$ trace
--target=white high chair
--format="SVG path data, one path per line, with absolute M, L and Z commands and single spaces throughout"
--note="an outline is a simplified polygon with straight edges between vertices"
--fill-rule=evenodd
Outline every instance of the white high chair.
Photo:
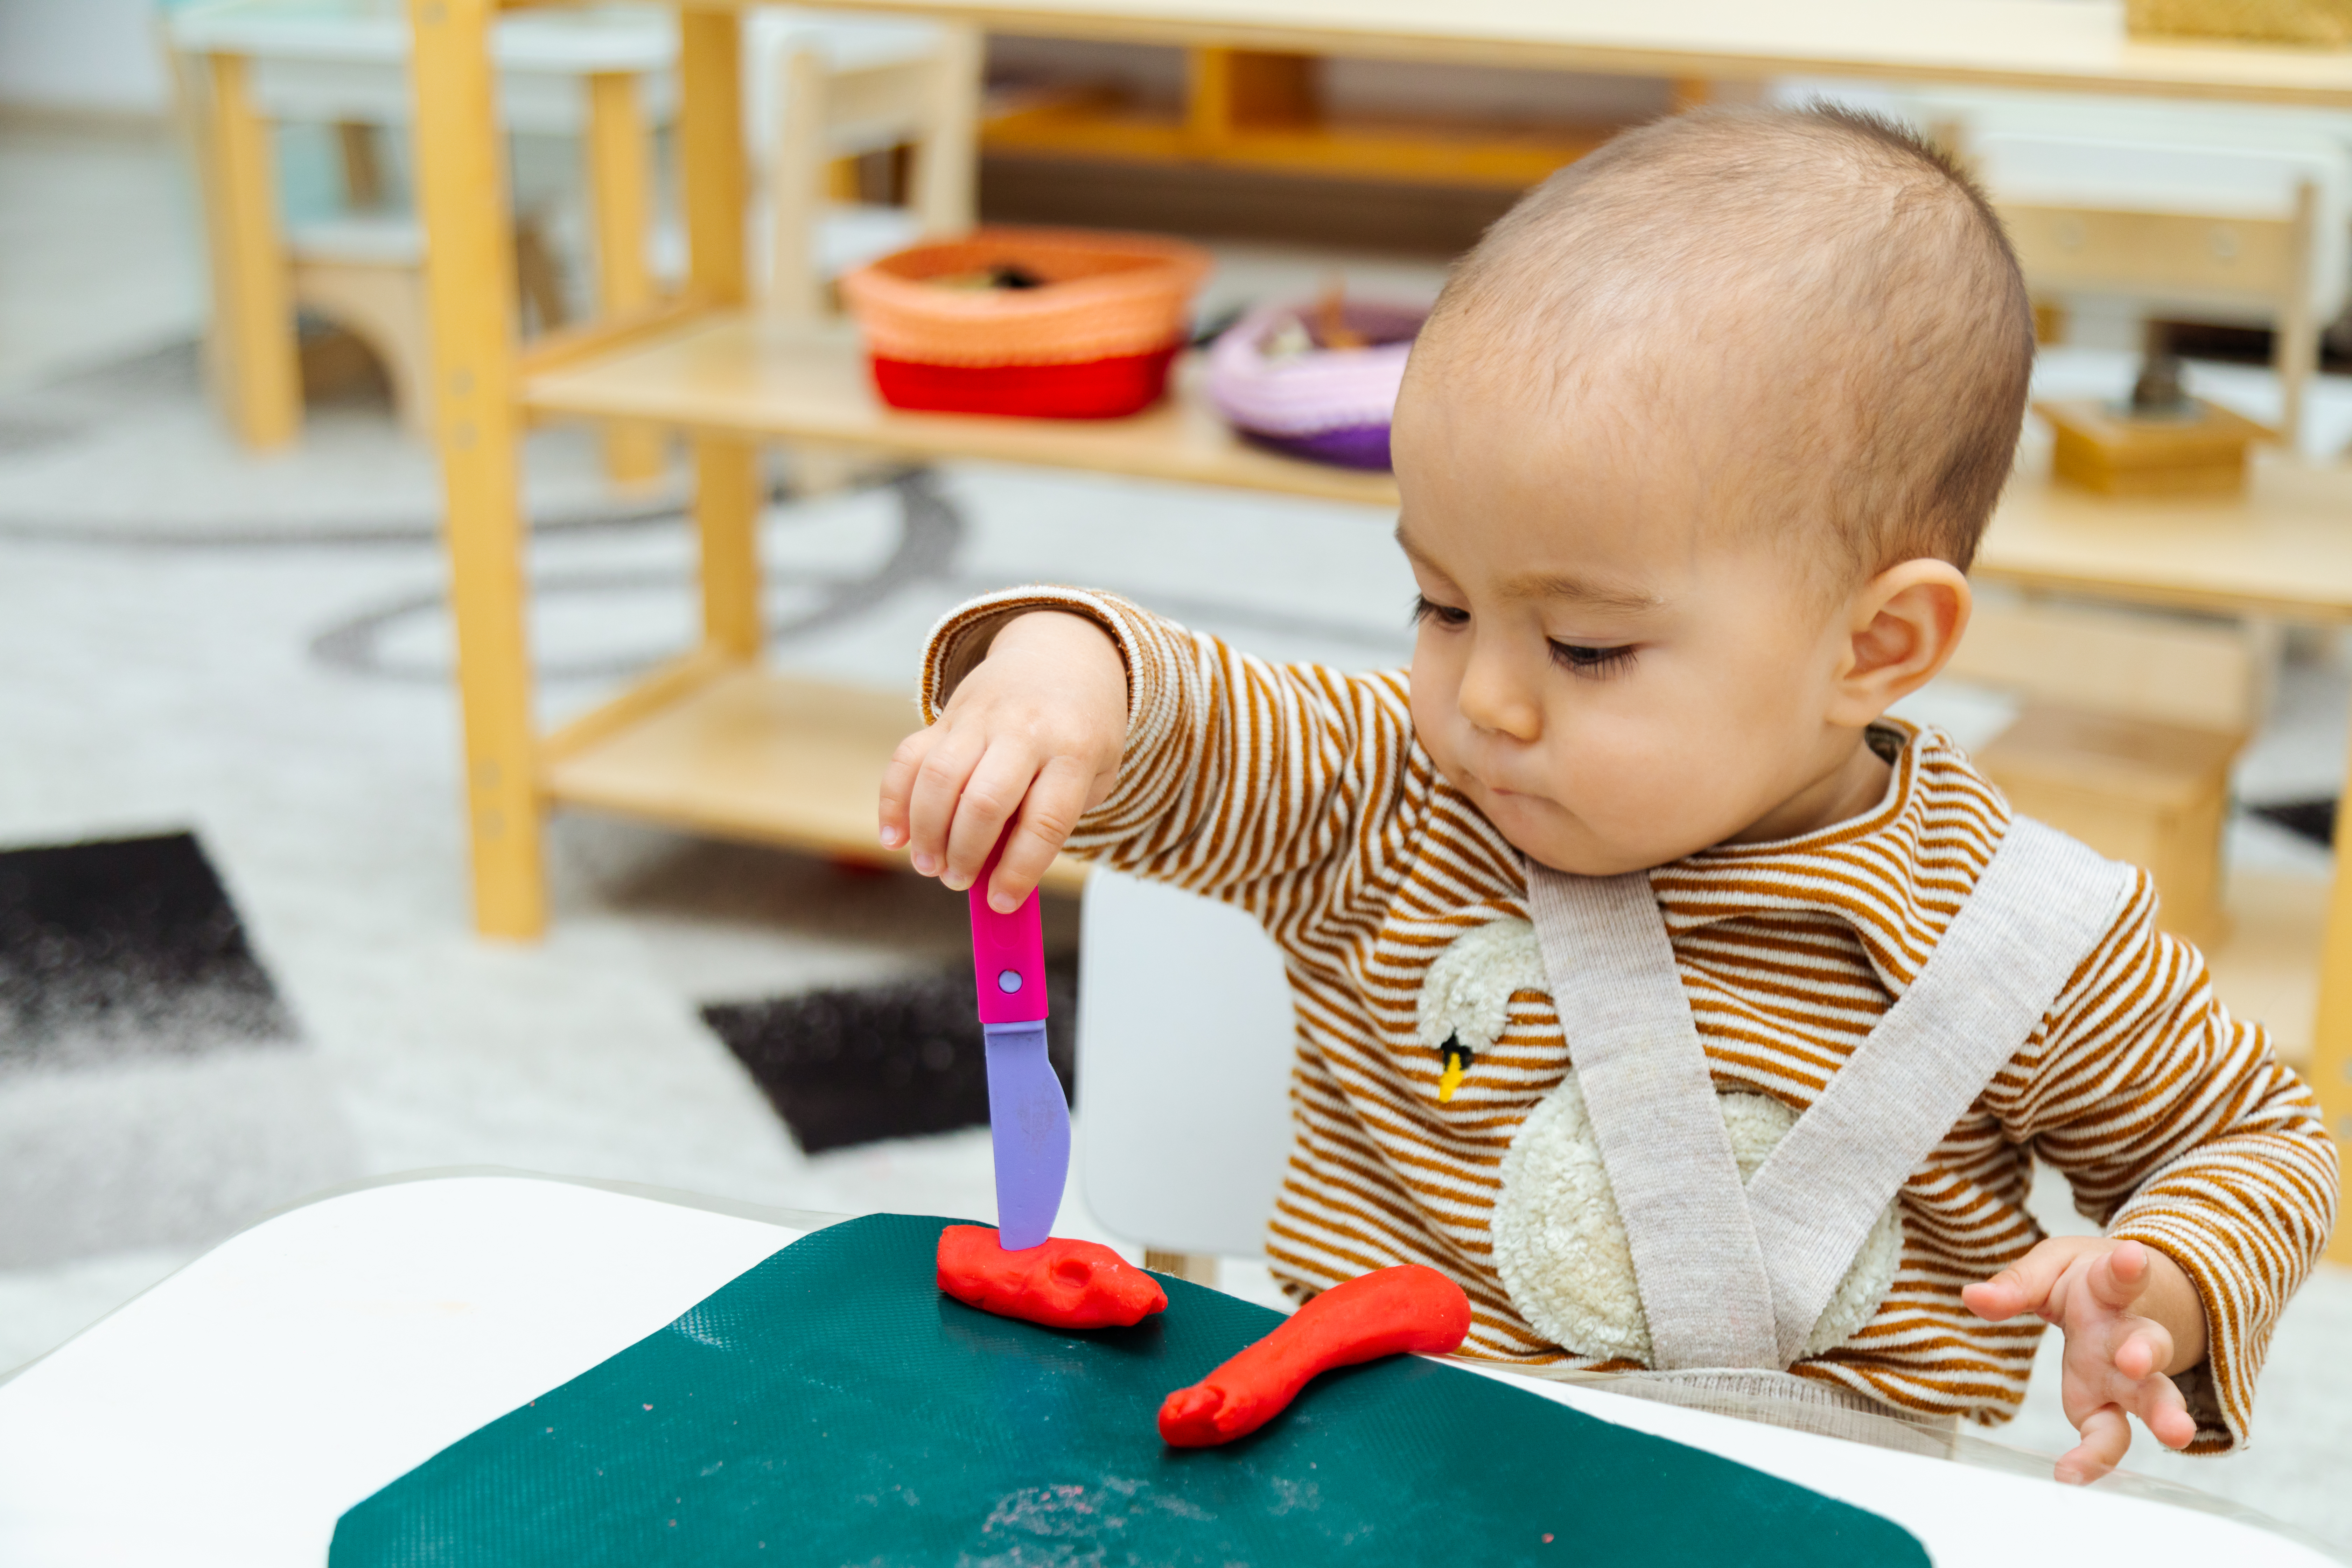
M 1089 1208 L 1114 1233 L 1146 1245 L 1148 1266 L 1213 1284 L 1216 1257 L 1256 1258 L 1291 1147 L 1289 1079 L 1297 1036 L 1292 998 L 1282 953 L 1255 919 L 1229 905 L 1115 871 L 1097 868 L 1087 880 L 1082 905 L 1077 1040 L 1082 1181 Z

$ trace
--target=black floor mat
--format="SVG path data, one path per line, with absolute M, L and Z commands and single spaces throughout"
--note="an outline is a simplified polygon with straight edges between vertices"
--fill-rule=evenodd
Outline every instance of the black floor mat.
M 2324 847 L 2332 847 L 2336 805 L 2335 797 L 2254 805 L 2248 808 L 2252 814 L 2289 830 Z
M 0 851 L 0 1067 L 70 1067 L 131 1056 L 190 1054 L 225 1044 L 293 1043 L 296 1030 L 269 977 L 256 958 L 227 893 L 194 835 L 181 834 Z
M 972 970 L 964 963 L 950 971 L 874 986 L 819 991 L 765 1002 L 706 1005 L 701 1016 L 751 1072 L 805 1152 L 813 1153 L 891 1138 L 949 1131 L 988 1122 L 983 1037 L 977 1015 Z M 1075 1094 L 1076 961 L 1073 957 L 1048 960 L 1049 1053 L 1067 1094 Z

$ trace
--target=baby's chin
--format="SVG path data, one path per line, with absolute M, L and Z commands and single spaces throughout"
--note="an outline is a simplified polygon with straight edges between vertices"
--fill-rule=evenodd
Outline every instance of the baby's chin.
M 1647 869 L 1679 858 L 1684 851 L 1663 850 L 1652 844 L 1617 841 L 1599 832 L 1575 812 L 1549 798 L 1493 788 L 1465 777 L 1455 782 L 1510 844 L 1531 859 L 1559 872 L 1598 878 Z

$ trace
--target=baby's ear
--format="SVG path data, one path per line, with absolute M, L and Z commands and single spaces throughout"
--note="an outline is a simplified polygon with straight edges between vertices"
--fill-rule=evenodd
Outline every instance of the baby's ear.
M 1969 617 L 1973 599 L 1966 576 L 1948 562 L 1925 558 L 1902 563 L 1874 576 L 1856 595 L 1849 620 L 1850 644 L 1839 680 L 1836 721 L 1858 726 L 1874 721 L 1891 705 L 1921 688 L 1944 668 L 1957 648 Z

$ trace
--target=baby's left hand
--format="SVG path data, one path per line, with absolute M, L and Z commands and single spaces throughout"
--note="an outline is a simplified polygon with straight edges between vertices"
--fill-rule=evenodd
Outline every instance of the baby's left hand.
M 2206 1323 L 2195 1288 L 2173 1260 L 2137 1242 L 2086 1237 L 2046 1237 L 2010 1268 L 1963 1289 L 1963 1300 L 1979 1316 L 1995 1323 L 2029 1310 L 2060 1328 L 2064 1337 L 2062 1396 L 2064 1411 L 2082 1441 L 2056 1463 L 2057 1479 L 2081 1485 L 2105 1477 L 2120 1462 L 2131 1441 L 2127 1415 L 2137 1415 L 2161 1444 L 2178 1450 L 2191 1442 L 2197 1427 L 2168 1373 L 2186 1371 L 2203 1360 Z

